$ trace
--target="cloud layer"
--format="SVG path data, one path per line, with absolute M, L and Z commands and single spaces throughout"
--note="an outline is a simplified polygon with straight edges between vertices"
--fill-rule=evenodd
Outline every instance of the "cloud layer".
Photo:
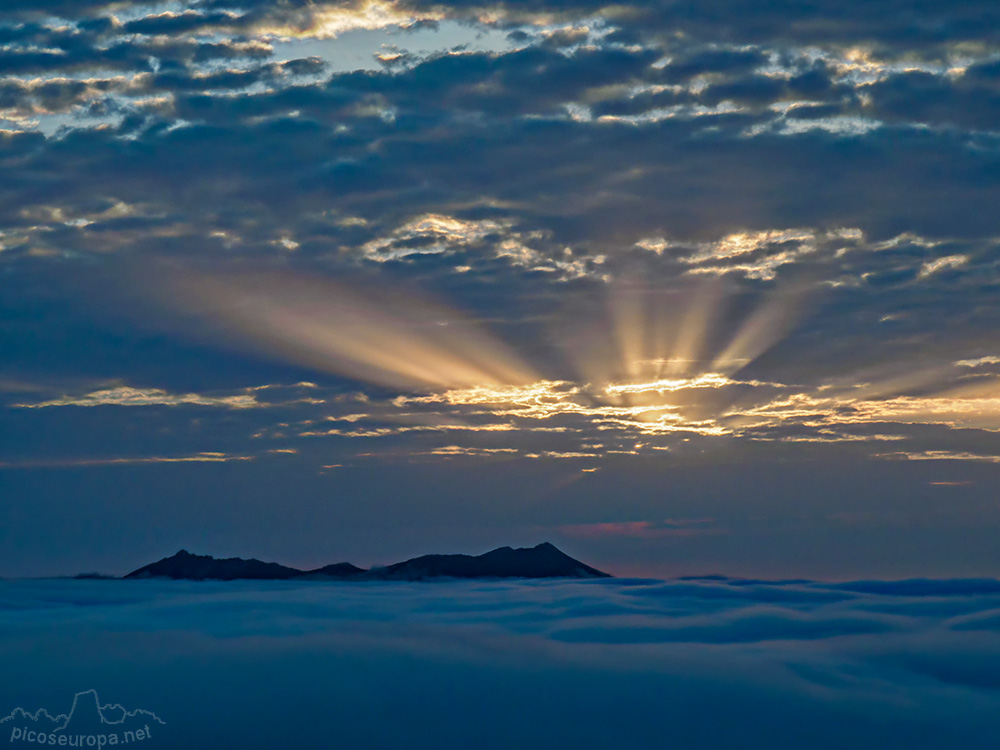
M 162 746 L 217 747 L 221 737 L 241 748 L 273 747 L 278 738 L 293 735 L 303 747 L 325 747 L 332 739 L 350 746 L 380 746 L 403 741 L 416 748 L 465 746 L 546 748 L 556 741 L 584 748 L 665 743 L 678 747 L 882 747 L 894 741 L 913 747 L 989 747 L 997 705 L 997 629 L 1000 588 L 995 580 L 913 581 L 833 584 L 713 578 L 665 581 L 628 579 L 600 582 L 393 584 L 213 584 L 95 581 L 7 581 L 0 588 L 5 637 L 0 649 L 10 677 L 0 690 L 0 706 L 47 707 L 54 715 L 78 691 L 94 685 L 105 700 L 145 706 L 164 719 Z M 41 651 L 32 648 L 41 633 L 54 647 Z

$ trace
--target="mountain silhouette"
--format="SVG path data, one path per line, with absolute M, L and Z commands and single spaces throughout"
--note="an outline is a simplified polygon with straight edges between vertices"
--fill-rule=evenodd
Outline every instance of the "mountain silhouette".
M 236 580 L 240 579 L 263 580 L 272 580 L 287 579 L 302 575 L 303 571 L 273 563 L 263 562 L 259 560 L 235 558 L 217 559 L 207 555 L 195 555 L 181 549 L 177 554 L 145 566 L 127 574 L 124 578 L 166 578 L 188 580 Z
M 529 548 L 502 547 L 478 556 L 472 556 L 459 554 L 422 556 L 368 572 L 371 577 L 386 580 L 423 580 L 434 578 L 548 578 L 556 577 L 593 578 L 611 577 L 607 574 L 570 557 L 548 542 Z
M 284 580 L 293 579 L 316 580 L 394 580 L 417 581 L 439 578 L 603 578 L 611 576 L 572 558 L 550 543 L 546 542 L 530 548 L 513 548 L 505 546 L 477 556 L 458 554 L 434 554 L 422 556 L 384 567 L 366 570 L 345 562 L 332 564 L 313 570 L 305 571 L 259 560 L 235 558 L 217 559 L 207 555 L 193 555 L 185 550 L 126 574 L 125 579 L 162 578 L 185 580 Z
M 314 579 L 338 579 L 355 578 L 366 575 L 367 571 L 348 562 L 341 562 L 328 565 L 314 570 L 306 571 L 301 574 L 301 578 Z

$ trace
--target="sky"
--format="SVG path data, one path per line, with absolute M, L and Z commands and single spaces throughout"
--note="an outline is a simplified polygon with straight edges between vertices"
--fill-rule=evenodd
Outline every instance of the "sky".
M 177 551 L 266 559 L 306 568 L 346 560 L 367 567 L 430 552 L 477 552 L 549 541 L 589 564 L 620 576 L 727 575 L 819 579 L 996 576 L 1000 463 L 1000 191 L 1000 7 L 968 0 L 869 3 L 689 0 L 607 5 L 580 0 L 483 3 L 194 1 L 149 4 L 77 0 L 8 0 L 0 21 L 0 577 L 126 572 Z

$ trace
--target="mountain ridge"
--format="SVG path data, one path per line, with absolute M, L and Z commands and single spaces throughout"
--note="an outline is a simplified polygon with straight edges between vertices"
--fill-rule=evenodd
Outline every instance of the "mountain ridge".
M 123 579 L 164 578 L 179 580 L 368 580 L 413 581 L 454 578 L 461 579 L 526 578 L 604 578 L 612 576 L 572 558 L 547 541 L 532 547 L 521 548 L 501 547 L 477 556 L 460 554 L 431 554 L 421 556 L 383 567 L 363 569 L 346 562 L 335 563 L 311 570 L 302 570 L 253 558 L 217 558 L 207 555 L 195 555 L 183 549 L 174 555 L 141 567 L 125 575 Z

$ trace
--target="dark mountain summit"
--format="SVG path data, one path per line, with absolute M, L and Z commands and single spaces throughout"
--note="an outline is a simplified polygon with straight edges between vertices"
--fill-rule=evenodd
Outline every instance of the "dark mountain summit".
M 163 578 L 187 580 L 236 580 L 240 579 L 269 580 L 303 579 L 308 580 L 402 580 L 413 581 L 440 578 L 602 578 L 611 576 L 568 556 L 549 543 L 543 543 L 531 548 L 502 547 L 478 556 L 458 554 L 435 554 L 422 556 L 381 568 L 366 570 L 345 562 L 328 565 L 315 570 L 305 571 L 259 560 L 235 558 L 217 559 L 210 556 L 194 555 L 183 550 L 174 555 L 131 572 L 124 578 Z
M 273 580 L 294 578 L 302 575 L 302 571 L 275 563 L 268 563 L 253 559 L 230 558 L 218 559 L 205 555 L 194 555 L 182 549 L 173 556 L 145 566 L 128 574 L 124 578 L 165 578 L 189 580 L 236 580 L 240 579 Z
M 356 578 L 367 574 L 366 570 L 347 562 L 341 562 L 327 565 L 317 569 L 303 572 L 300 577 L 311 579 L 337 579 Z
M 608 574 L 588 566 L 568 556 L 549 543 L 543 543 L 531 548 L 520 548 L 502 547 L 478 556 L 456 554 L 448 555 L 426 555 L 369 572 L 376 577 L 385 580 L 420 580 L 445 577 L 456 578 L 536 578 L 569 577 L 577 578 L 610 577 Z

